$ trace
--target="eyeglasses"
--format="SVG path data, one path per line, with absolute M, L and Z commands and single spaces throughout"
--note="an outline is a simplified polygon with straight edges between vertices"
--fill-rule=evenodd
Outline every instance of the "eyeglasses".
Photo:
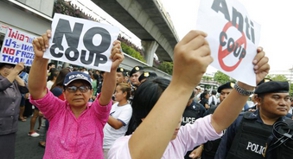
M 77 92 L 78 89 L 81 93 L 85 93 L 91 88 L 87 86 L 82 86 L 78 87 L 74 86 L 70 86 L 65 88 L 68 92 L 73 93 Z

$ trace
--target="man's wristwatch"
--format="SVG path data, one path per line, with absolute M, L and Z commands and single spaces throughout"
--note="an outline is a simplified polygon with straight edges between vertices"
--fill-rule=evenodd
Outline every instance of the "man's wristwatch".
M 255 91 L 249 91 L 244 89 L 237 85 L 239 84 L 235 83 L 234 88 L 238 93 L 244 96 L 249 96 L 255 93 L 253 92 Z

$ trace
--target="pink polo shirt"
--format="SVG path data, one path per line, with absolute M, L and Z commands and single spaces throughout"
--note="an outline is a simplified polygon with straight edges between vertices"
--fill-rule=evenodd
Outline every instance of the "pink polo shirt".
M 103 128 L 108 119 L 110 110 L 111 110 L 112 100 L 108 105 L 104 106 L 100 105 L 98 100 L 96 100 L 92 103 L 87 103 L 87 108 L 77 119 L 74 115 L 71 110 L 67 101 L 63 101 L 54 96 L 49 90 L 47 95 L 42 98 L 38 100 L 34 100 L 30 97 L 30 102 L 34 105 L 38 107 L 40 111 L 44 114 L 49 121 L 50 126 L 47 133 L 45 154 L 43 158 L 46 159 L 103 159 L 103 153 L 102 149 L 103 141 Z
M 214 140 L 220 138 L 222 135 L 222 133 L 219 134 L 215 131 L 210 122 L 211 120 L 211 115 L 205 116 L 207 117 L 197 119 L 193 124 L 185 124 L 187 125 L 181 127 L 176 138 L 169 143 L 162 157 L 162 159 L 184 159 L 184 155 L 195 147 L 210 140 Z M 123 136 L 116 140 L 114 144 L 112 146 L 108 153 L 108 159 L 131 159 L 129 151 L 128 143 L 131 136 Z

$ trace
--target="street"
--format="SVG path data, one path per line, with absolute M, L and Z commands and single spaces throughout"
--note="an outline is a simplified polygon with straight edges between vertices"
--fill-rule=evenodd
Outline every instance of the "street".
M 28 118 L 26 122 L 19 121 L 17 136 L 16 138 L 15 159 L 42 159 L 44 152 L 45 149 L 39 146 L 38 143 L 40 141 L 44 139 L 44 127 L 41 127 L 40 134 L 40 136 L 38 137 L 32 137 L 28 136 L 29 129 L 30 125 L 30 118 Z M 37 121 L 35 128 L 36 131 L 38 123 Z

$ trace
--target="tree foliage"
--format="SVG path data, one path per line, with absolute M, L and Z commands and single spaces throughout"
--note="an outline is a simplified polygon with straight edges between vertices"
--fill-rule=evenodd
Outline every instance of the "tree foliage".
M 204 76 L 203 75 L 202 80 L 207 81 L 212 81 L 213 79 L 213 77 L 208 76 Z
M 292 98 L 293 96 L 293 83 L 290 84 L 289 93 Z
M 138 52 L 133 48 L 129 46 L 123 42 L 121 42 L 121 45 L 123 52 L 141 61 L 146 62 L 146 61 L 140 53 Z
M 159 69 L 171 75 L 172 75 L 173 69 L 173 62 L 163 62 L 159 65 L 158 69 Z
M 214 76 L 214 81 L 216 81 L 221 84 L 223 84 L 227 82 L 231 81 L 229 76 L 219 71 L 217 71 Z
M 287 76 L 281 75 L 274 75 L 276 76 L 271 76 L 271 79 L 274 81 L 287 81 L 289 80 L 285 77 Z

